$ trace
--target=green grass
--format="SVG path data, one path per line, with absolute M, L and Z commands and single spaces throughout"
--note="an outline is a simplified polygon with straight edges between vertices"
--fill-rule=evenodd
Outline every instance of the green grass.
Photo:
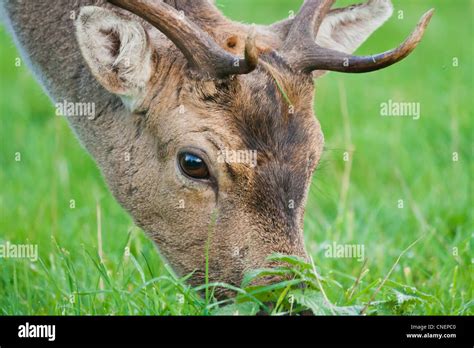
M 472 258 L 472 143 L 473 45 L 473 28 L 464 13 L 473 11 L 474 1 L 405 0 L 395 1 L 396 11 L 404 10 L 404 20 L 397 19 L 398 13 L 359 50 L 360 54 L 377 52 L 397 45 L 410 31 L 425 10 L 435 6 L 436 13 L 424 40 L 412 56 L 394 67 L 372 74 L 354 75 L 330 74 L 317 81 L 316 112 L 324 130 L 327 149 L 312 184 L 305 220 L 306 244 L 315 264 L 307 264 L 297 259 L 274 254 L 288 265 L 275 270 L 257 270 L 248 275 L 234 302 L 218 304 L 212 295 L 215 284 L 207 284 L 193 290 L 163 263 L 154 246 L 113 199 L 90 156 L 83 150 L 64 120 L 55 116 L 50 102 L 24 65 L 15 67 L 16 49 L 3 29 L 0 34 L 1 112 L 0 183 L 0 243 L 38 243 L 40 260 L 34 263 L 17 259 L 0 259 L 0 315 L 32 314 L 189 315 L 227 314 L 253 314 L 262 309 L 272 314 L 295 313 L 310 310 L 318 314 L 448 314 L 473 315 Z M 228 16 L 248 22 L 268 23 L 284 17 L 300 4 L 289 0 L 222 1 L 217 1 Z M 421 119 L 380 117 L 380 103 L 390 100 L 421 102 Z M 324 244 L 333 242 L 364 245 L 366 261 L 325 257 Z M 289 281 L 271 287 L 249 287 L 250 279 L 270 273 L 289 275 Z M 454 57 L 460 59 L 458 68 L 451 65 Z M 452 161 L 453 152 L 457 152 L 460 160 Z M 300 282 L 308 286 L 303 290 L 296 287 Z M 21 153 L 21 161 L 15 161 L 16 153 Z M 350 155 L 344 162 L 345 151 Z

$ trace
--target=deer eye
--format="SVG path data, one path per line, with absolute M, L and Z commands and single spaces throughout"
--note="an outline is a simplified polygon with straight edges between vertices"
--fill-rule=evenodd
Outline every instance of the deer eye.
M 200 157 L 192 153 L 188 152 L 183 152 L 178 155 L 178 159 L 180 168 L 183 173 L 189 177 L 195 179 L 209 179 L 210 176 L 208 168 L 204 160 Z

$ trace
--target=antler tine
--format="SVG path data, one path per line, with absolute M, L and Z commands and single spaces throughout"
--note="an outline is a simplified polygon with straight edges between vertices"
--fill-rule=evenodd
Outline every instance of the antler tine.
M 160 0 L 179 11 L 183 11 L 188 18 L 196 24 L 204 23 L 206 24 L 221 20 L 223 17 L 220 11 L 213 5 L 212 1 L 208 0 Z
M 180 50 L 183 53 L 191 67 L 206 75 L 216 78 L 222 78 L 232 75 L 249 73 L 255 69 L 258 61 L 258 52 L 255 46 L 255 39 L 248 39 L 246 45 L 245 58 L 242 59 L 229 53 L 219 46 L 206 32 L 175 9 L 161 1 L 147 0 L 107 0 L 111 3 L 126 10 L 135 14 L 148 22 L 159 30 L 169 38 Z
M 303 43 L 308 43 L 308 41 L 314 42 L 316 36 L 320 26 L 324 18 L 336 0 L 306 0 L 298 13 L 292 22 L 290 30 L 282 48 L 283 51 L 291 51 L 293 48 L 298 47 Z
M 425 30 L 433 15 L 435 9 L 431 9 L 422 16 L 417 26 L 411 34 L 401 45 L 394 49 L 378 54 L 367 56 L 356 56 L 325 48 L 314 44 L 304 48 L 298 57 L 291 59 L 289 63 L 296 71 L 309 72 L 317 70 L 324 70 L 351 73 L 363 73 L 378 70 L 389 66 L 402 60 L 410 54 L 417 46 L 423 37 Z

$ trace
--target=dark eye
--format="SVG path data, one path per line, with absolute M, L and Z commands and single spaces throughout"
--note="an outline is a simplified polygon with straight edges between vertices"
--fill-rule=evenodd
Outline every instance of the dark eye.
M 178 155 L 179 165 L 183 173 L 192 178 L 197 179 L 208 179 L 210 175 L 208 168 L 206 164 L 203 159 L 196 155 L 188 152 L 185 152 Z

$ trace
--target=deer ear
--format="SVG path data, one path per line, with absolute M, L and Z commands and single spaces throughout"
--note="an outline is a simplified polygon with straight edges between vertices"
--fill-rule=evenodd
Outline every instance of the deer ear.
M 111 10 L 93 6 L 87 6 L 82 8 L 76 23 L 76 36 L 83 56 L 95 78 L 109 91 L 120 96 L 128 103 L 133 103 L 142 96 L 142 92 L 152 76 L 152 57 L 153 51 L 147 34 L 141 23 L 120 16 Z
M 393 14 L 393 7 L 390 0 L 370 0 L 365 3 L 344 8 L 337 9 L 330 11 L 323 21 L 318 32 L 316 39 L 316 43 L 323 47 L 332 49 L 351 54 L 387 20 Z M 314 71 L 314 77 L 318 77 L 325 73 L 324 71 Z

